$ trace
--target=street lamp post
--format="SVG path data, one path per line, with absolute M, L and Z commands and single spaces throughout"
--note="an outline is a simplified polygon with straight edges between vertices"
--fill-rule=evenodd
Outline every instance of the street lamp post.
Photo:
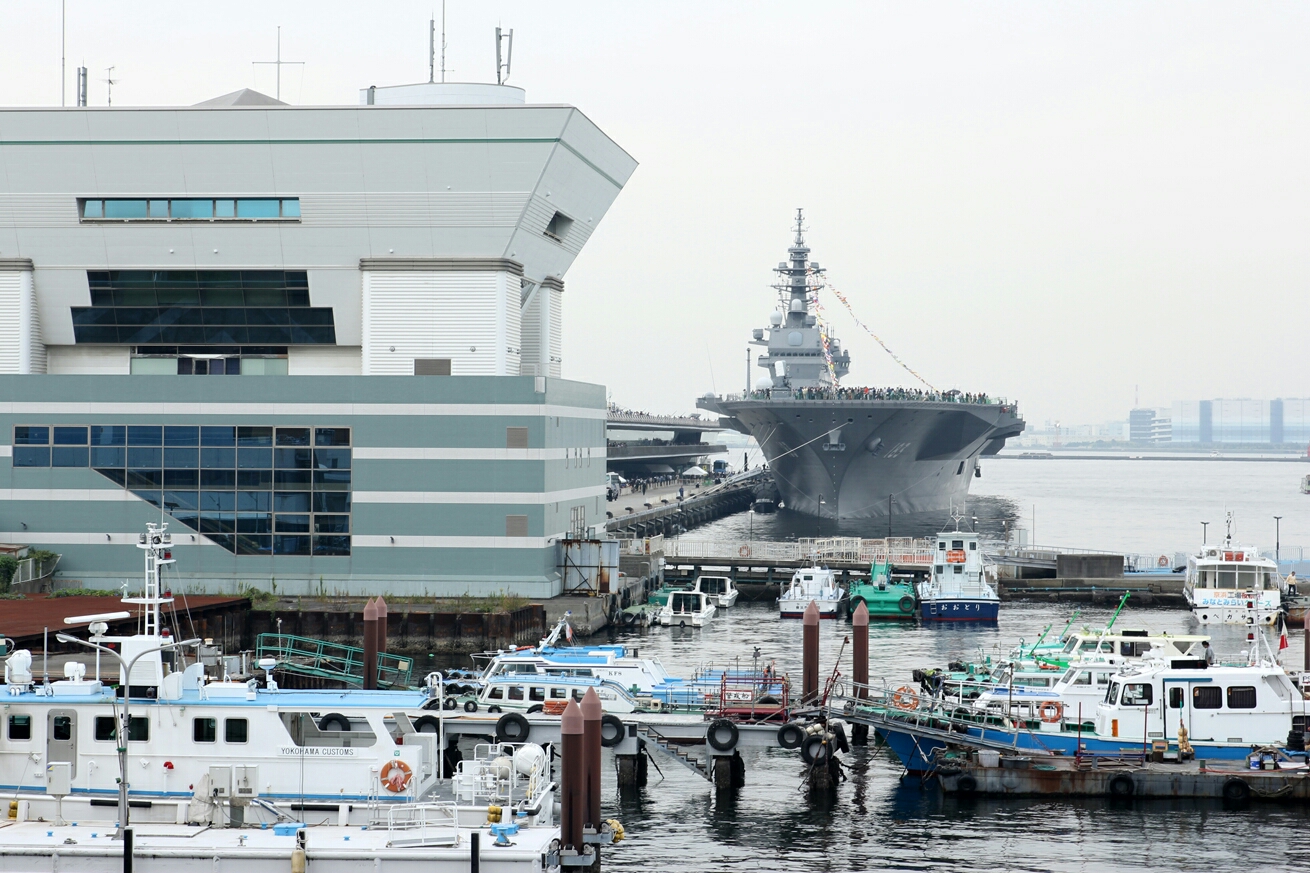
M 119 831 L 115 838 L 121 838 L 129 823 L 128 784 L 127 775 L 127 747 L 130 731 L 130 718 L 129 711 L 131 670 L 142 656 L 164 651 L 171 651 L 190 646 L 198 646 L 201 642 L 200 638 L 169 643 L 140 652 L 126 663 L 120 654 L 112 649 L 66 634 L 61 633 L 56 636 L 58 641 L 66 644 L 73 643 L 97 650 L 98 652 L 110 655 L 118 661 L 120 666 L 120 683 L 124 687 L 123 708 L 119 736 L 118 754 L 120 770 L 118 806 L 119 818 Z
M 1281 516 L 1274 516 L 1276 524 L 1276 564 L 1280 562 L 1280 526 Z

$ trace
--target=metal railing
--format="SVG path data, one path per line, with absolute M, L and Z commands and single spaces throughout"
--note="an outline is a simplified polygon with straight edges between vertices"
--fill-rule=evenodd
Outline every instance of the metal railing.
M 257 637 L 256 658 L 272 657 L 278 662 L 277 667 L 287 672 L 344 682 L 351 685 L 362 687 L 364 679 L 364 649 L 316 639 L 285 634 L 265 633 Z M 413 663 L 411 658 L 385 653 L 377 653 L 377 683 L 379 688 L 410 687 Z

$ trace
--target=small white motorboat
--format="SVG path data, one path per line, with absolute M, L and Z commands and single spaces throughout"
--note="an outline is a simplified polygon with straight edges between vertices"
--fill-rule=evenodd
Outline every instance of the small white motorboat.
M 700 591 L 672 592 L 668 601 L 659 613 L 659 623 L 664 626 L 693 627 L 702 627 L 716 613 L 716 607 L 710 596 Z

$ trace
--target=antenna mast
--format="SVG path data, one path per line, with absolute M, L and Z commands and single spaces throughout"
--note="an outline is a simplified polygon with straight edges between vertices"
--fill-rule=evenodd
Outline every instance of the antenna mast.
M 495 30 L 496 36 L 496 49 L 497 81 L 498 85 L 506 84 L 510 75 L 512 56 L 513 28 L 509 30 L 507 34 L 502 35 L 502 28 L 497 26 Z M 503 63 L 501 49 L 502 41 L 507 41 L 506 50 Z M 502 78 L 502 69 L 504 73 Z

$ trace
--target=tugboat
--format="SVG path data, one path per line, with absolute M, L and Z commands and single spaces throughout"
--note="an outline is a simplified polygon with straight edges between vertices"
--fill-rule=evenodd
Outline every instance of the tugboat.
M 956 531 L 939 533 L 930 579 L 919 586 L 920 616 L 925 621 L 950 621 L 997 622 L 999 613 L 999 599 L 996 590 L 986 581 L 978 533 L 960 531 L 958 527 L 961 516 L 955 515 Z
M 1203 545 L 1198 553 L 1189 557 L 1183 593 L 1191 609 L 1203 625 L 1215 623 L 1255 625 L 1274 625 L 1281 609 L 1284 584 L 1275 562 L 1260 555 L 1257 549 L 1234 544 L 1233 535 L 1233 514 L 1228 512 L 1226 535 L 1222 545 L 1214 546 Z
M 871 565 L 870 580 L 853 583 L 850 588 L 848 613 L 853 614 L 860 603 L 865 603 L 870 619 L 914 619 L 916 612 L 916 600 L 914 588 L 909 582 L 892 579 L 890 564 L 886 562 L 876 562 Z

